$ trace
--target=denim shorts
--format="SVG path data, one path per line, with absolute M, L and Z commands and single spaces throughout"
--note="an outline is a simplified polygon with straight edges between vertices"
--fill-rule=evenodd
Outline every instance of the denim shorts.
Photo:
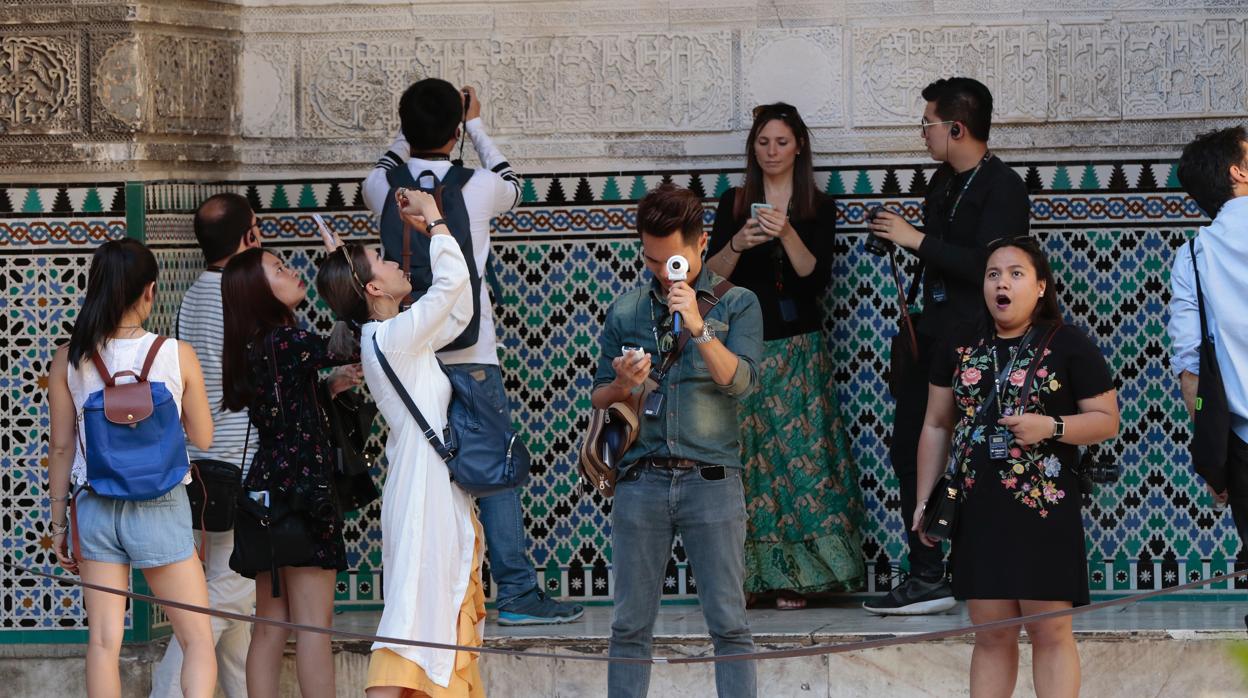
M 165 494 L 154 499 L 142 501 L 128 501 L 99 496 L 86 489 L 77 498 L 78 541 L 82 550 L 74 550 L 74 557 L 96 562 L 127 563 L 138 569 L 157 567 L 181 561 L 195 555 L 190 506 L 185 486 L 180 484 Z

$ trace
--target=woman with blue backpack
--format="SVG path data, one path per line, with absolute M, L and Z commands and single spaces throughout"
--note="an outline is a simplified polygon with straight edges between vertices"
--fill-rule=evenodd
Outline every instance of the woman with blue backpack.
M 222 275 L 222 295 L 224 319 L 223 369 L 223 403 L 227 410 L 248 409 L 257 449 L 238 500 L 231 569 L 256 581 L 256 617 L 321 627 L 331 626 L 336 575 L 347 567 L 342 516 L 334 483 L 336 455 L 321 403 L 322 390 L 329 396 L 358 382 L 355 354 L 331 352 L 327 338 L 298 326 L 294 312 L 307 298 L 307 283 L 276 254 L 256 247 L 232 257 Z M 247 687 L 250 698 L 268 698 L 278 696 L 281 660 L 290 631 L 271 625 L 255 624 L 247 660 Z M 296 671 L 301 693 L 305 698 L 335 695 L 334 666 L 329 635 L 300 631 L 296 635 Z M 327 381 L 321 381 L 320 370 L 339 366 Z
M 389 427 L 386 446 L 387 468 L 381 515 L 385 605 L 377 635 L 473 646 L 480 645 L 485 612 L 480 567 L 484 541 L 471 496 L 454 482 L 445 462 L 409 410 L 415 408 L 435 434 L 444 436 L 453 388 L 434 351 L 461 333 L 473 316 L 473 295 L 465 256 L 451 234 L 432 195 L 416 190 L 399 189 L 396 194 L 403 223 L 429 237 L 431 287 L 405 310 L 399 304 L 412 290 L 411 280 L 395 261 L 385 261 L 374 248 L 326 240 L 331 249 L 317 275 L 317 288 L 343 325 L 361 327 L 358 341 L 366 382 Z M 475 653 L 374 643 L 366 687 L 368 698 L 386 698 L 414 694 L 441 698 L 485 696 Z
M 155 596 L 187 604 L 207 606 L 208 594 L 203 568 L 196 558 L 186 483 L 190 481 L 186 442 L 202 449 L 212 445 L 213 425 L 199 362 L 191 345 L 151 334 L 142 327 L 152 313 L 158 268 L 151 250 L 133 239 L 106 242 L 93 253 L 85 299 L 74 323 L 70 341 L 55 353 L 49 376 L 50 431 L 49 468 L 52 536 L 59 565 L 89 583 L 121 590 L 128 589 L 132 568 L 141 569 Z M 119 664 L 127 601 L 125 596 L 87 589 L 83 593 L 88 620 L 87 687 L 89 697 L 121 695 Z M 215 691 L 217 665 L 209 617 L 189 611 L 165 608 L 185 656 L 180 683 L 185 696 L 207 698 Z

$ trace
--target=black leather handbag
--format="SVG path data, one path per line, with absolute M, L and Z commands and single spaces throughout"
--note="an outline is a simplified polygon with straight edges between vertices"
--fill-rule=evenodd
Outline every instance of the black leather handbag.
M 937 482 L 926 503 L 921 524 L 921 529 L 924 535 L 934 540 L 941 541 L 951 539 L 956 525 L 958 511 L 963 498 L 963 477 L 959 474 L 956 479 L 946 472 Z
M 317 401 L 325 418 L 328 433 L 334 449 L 334 488 L 339 510 L 344 513 L 361 509 L 379 498 L 380 494 L 371 475 L 373 459 L 366 446 L 378 408 L 355 390 L 341 391 L 336 397 L 330 398 L 326 384 L 320 382 L 317 389 Z
M 272 598 L 280 597 L 280 582 L 277 568 L 304 564 L 310 560 L 314 551 L 305 513 L 292 507 L 289 502 L 279 498 L 265 499 L 268 503 L 254 499 L 246 491 L 237 498 L 234 545 L 229 564 L 234 571 L 244 574 L 253 574 L 259 571 L 269 571 L 271 575 Z
M 234 529 L 237 496 L 241 489 L 242 469 L 233 463 L 211 459 L 197 459 L 191 461 L 192 482 L 186 487 L 192 515 L 192 526 L 197 530 L 209 532 L 222 532 Z

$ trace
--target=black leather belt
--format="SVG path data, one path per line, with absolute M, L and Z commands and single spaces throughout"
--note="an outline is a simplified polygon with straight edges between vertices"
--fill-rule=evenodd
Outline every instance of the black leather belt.
M 697 469 L 707 464 L 692 459 L 663 457 L 665 458 L 647 458 L 644 462 L 648 465 L 657 469 L 674 470 L 682 470 Z

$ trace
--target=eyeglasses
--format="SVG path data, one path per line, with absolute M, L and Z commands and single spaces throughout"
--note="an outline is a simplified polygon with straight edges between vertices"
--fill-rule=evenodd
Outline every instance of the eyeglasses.
M 956 120 L 946 120 L 935 122 L 930 122 L 924 117 L 920 121 L 921 132 L 925 135 L 928 128 L 933 126 L 956 123 Z

